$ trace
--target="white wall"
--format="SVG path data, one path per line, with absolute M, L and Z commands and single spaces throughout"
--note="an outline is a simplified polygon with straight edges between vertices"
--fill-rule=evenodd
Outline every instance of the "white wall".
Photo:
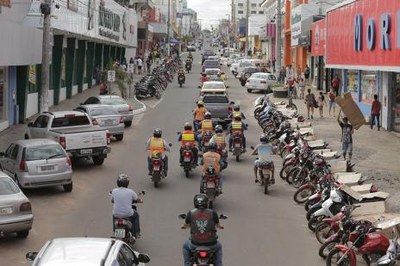
M 67 91 L 66 87 L 62 87 L 64 88 L 60 88 L 59 102 L 61 102 L 65 100 L 66 98 L 66 91 Z
M 27 103 L 26 114 L 26 118 L 28 118 L 38 113 L 39 112 L 38 105 L 39 101 L 38 97 L 38 93 L 37 92 L 35 93 L 29 93 L 27 96 Z
M 74 85 L 72 89 L 72 96 L 77 94 L 78 92 L 78 85 Z
M 84 83 L 82 89 L 84 91 L 88 89 L 88 84 L 86 83 Z

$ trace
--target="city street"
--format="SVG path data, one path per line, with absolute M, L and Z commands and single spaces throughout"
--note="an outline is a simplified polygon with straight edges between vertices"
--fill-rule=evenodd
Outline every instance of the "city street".
M 180 229 L 182 222 L 177 216 L 181 213 L 185 213 L 193 207 L 193 197 L 199 190 L 199 168 L 194 169 L 189 178 L 185 178 L 183 170 L 179 166 L 179 144 L 177 140 L 177 132 L 182 131 L 184 122 L 192 120 L 192 111 L 199 94 L 200 60 L 200 52 L 196 52 L 192 73 L 186 75 L 186 84 L 180 89 L 175 79 L 167 88 L 161 101 L 148 107 L 145 113 L 137 116 L 132 127 L 127 129 L 123 142 L 111 142 L 112 151 L 103 166 L 94 166 L 90 163 L 83 163 L 74 169 L 74 190 L 70 193 L 63 193 L 62 188 L 29 190 L 26 194 L 32 202 L 34 214 L 34 225 L 27 239 L 9 238 L 0 239 L 0 264 L 9 266 L 26 265 L 25 253 L 29 251 L 38 251 L 47 240 L 57 237 L 82 236 L 99 237 L 109 237 L 112 232 L 112 205 L 108 192 L 115 187 L 118 174 L 125 173 L 130 176 L 130 187 L 137 191 L 145 191 L 144 202 L 138 206 L 141 221 L 142 239 L 135 244 L 134 249 L 149 254 L 151 258 L 150 266 L 182 265 L 182 243 L 189 237 L 189 231 Z M 249 94 L 230 73 L 227 82 L 230 99 L 240 104 L 242 110 L 246 115 L 249 129 L 246 133 L 248 150 L 238 163 L 230 155 L 228 168 L 221 173 L 224 179 L 223 194 L 215 201 L 215 210 L 228 216 L 228 219 L 222 222 L 226 229 L 218 232 L 224 251 L 224 266 L 251 265 L 257 266 L 270 265 L 321 265 L 325 263 L 316 255 L 319 245 L 314 236 L 306 227 L 304 207 L 295 205 L 292 198 L 294 190 L 278 177 L 281 161 L 279 157 L 273 158 L 277 167 L 275 173 L 276 185 L 272 186 L 269 195 L 264 195 L 262 188 L 254 183 L 253 164 L 255 157 L 250 155 L 250 146 L 256 146 L 261 131 L 253 116 L 253 102 L 260 94 Z M 169 175 L 156 190 L 147 174 L 145 143 L 157 126 L 163 130 L 163 137 L 172 144 L 169 160 Z M 224 67 L 226 74 L 230 71 Z

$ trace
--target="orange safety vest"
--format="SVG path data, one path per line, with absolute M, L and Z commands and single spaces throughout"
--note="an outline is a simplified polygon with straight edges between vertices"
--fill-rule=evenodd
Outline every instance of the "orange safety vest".
M 196 108 L 194 112 L 195 116 L 195 120 L 197 121 L 201 121 L 205 119 L 204 117 L 206 112 L 208 111 L 203 107 L 200 108 Z
M 223 149 L 224 149 L 226 145 L 225 138 L 224 134 L 220 133 L 214 136 L 215 143 L 217 144 L 218 148 Z
M 233 121 L 231 125 L 231 131 L 234 132 L 240 131 L 241 132 L 243 131 L 242 126 L 242 122 L 234 121 Z
M 152 137 L 150 140 L 149 146 L 150 154 L 148 155 L 152 156 L 154 152 L 158 152 L 162 154 L 160 155 L 163 155 L 165 150 L 164 143 L 163 139 L 162 138 L 158 138 Z
M 183 149 L 186 145 L 186 143 L 190 143 L 190 145 L 191 149 L 195 144 L 195 136 L 193 131 L 189 130 L 185 130 L 184 132 L 183 130 L 181 142 L 181 146 Z
M 202 133 L 206 132 L 207 131 L 213 131 L 213 125 L 212 120 L 208 119 L 206 119 L 202 121 L 201 130 L 202 128 Z
M 203 163 L 202 174 L 205 175 L 206 171 L 208 168 L 208 167 L 212 165 L 214 167 L 216 175 L 217 174 L 219 174 L 220 170 L 220 164 L 219 164 L 221 156 L 218 153 L 214 152 L 206 152 L 203 156 Z

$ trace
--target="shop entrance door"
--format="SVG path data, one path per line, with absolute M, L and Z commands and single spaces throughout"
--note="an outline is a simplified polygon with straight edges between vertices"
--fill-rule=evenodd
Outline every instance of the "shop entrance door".
M 400 132 L 400 73 L 397 73 L 393 74 L 393 82 L 392 111 L 393 130 L 397 132 Z

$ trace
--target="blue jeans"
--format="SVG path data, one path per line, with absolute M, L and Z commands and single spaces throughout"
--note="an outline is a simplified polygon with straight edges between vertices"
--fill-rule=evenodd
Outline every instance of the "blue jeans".
M 375 119 L 376 120 L 376 124 L 378 128 L 379 131 L 380 127 L 380 115 L 378 114 L 371 114 L 371 123 L 370 125 L 371 129 L 372 129 L 375 123 Z
M 197 246 L 193 244 L 192 244 L 190 240 L 186 240 L 184 243 L 182 248 L 184 261 L 184 266 L 192 266 L 191 257 L 191 250 L 196 248 Z M 215 266 L 223 266 L 222 260 L 223 254 L 222 246 L 219 241 L 218 243 L 217 241 L 217 246 L 215 254 Z

